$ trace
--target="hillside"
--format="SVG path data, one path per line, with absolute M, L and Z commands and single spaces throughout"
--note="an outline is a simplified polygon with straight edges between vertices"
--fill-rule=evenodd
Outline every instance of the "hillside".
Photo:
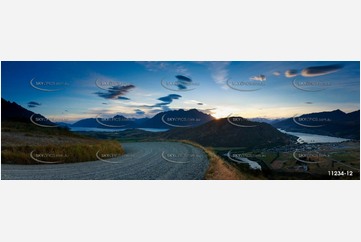
M 149 120 L 144 121 L 141 125 L 144 128 L 152 128 L 167 129 L 179 127 L 195 127 L 201 125 L 215 119 L 212 116 L 199 111 L 197 109 L 193 109 L 187 110 L 180 109 L 178 110 L 163 112 L 157 114 Z
M 193 127 L 201 125 L 205 123 L 214 119 L 211 115 L 206 114 L 195 109 L 187 110 L 181 109 L 177 110 L 162 112 L 157 114 L 151 118 L 143 118 L 139 119 L 133 118 L 127 118 L 121 115 L 117 115 L 113 117 L 108 119 L 104 119 L 100 117 L 96 118 L 89 118 L 80 120 L 76 122 L 71 126 L 76 127 L 83 127 L 106 128 L 112 129 L 121 128 L 150 128 L 165 129 L 169 129 L 177 127 Z
M 334 110 L 334 111 L 305 114 L 294 118 L 289 118 L 282 121 L 271 124 L 275 127 L 283 129 L 290 132 L 299 132 L 316 134 L 340 137 L 342 138 L 355 139 L 360 140 L 360 110 L 349 113 L 342 112 L 341 110 Z
M 249 121 L 245 119 L 240 118 L 239 125 L 252 126 L 254 127 L 241 127 L 233 125 L 225 118 L 217 120 L 214 120 L 200 126 L 192 128 L 180 128 L 171 130 L 160 135 L 164 138 L 173 139 L 182 139 L 194 141 L 204 146 L 221 147 L 238 147 L 253 148 L 270 147 L 287 144 L 291 141 L 291 137 L 280 132 L 275 128 L 268 124 Z
M 27 123 L 36 122 L 37 124 L 44 125 L 55 126 L 57 125 L 53 123 L 43 116 L 26 109 L 14 102 L 6 101 L 6 100 L 2 98 L 1 101 L 1 120 L 4 121 L 12 121 L 23 122 Z
M 96 155 L 98 151 L 115 154 L 122 155 L 124 152 L 119 142 L 111 140 L 100 140 L 72 133 L 68 129 L 60 127 L 49 127 L 34 124 L 30 119 L 30 116 L 34 120 L 43 125 L 55 126 L 55 124 L 49 121 L 43 116 L 32 112 L 22 107 L 14 102 L 8 102 L 2 98 L 2 109 L 1 113 L 2 117 L 1 134 L 1 162 L 8 164 L 30 164 L 53 163 L 67 163 L 89 161 L 98 159 Z M 42 157 L 38 159 L 35 157 Z

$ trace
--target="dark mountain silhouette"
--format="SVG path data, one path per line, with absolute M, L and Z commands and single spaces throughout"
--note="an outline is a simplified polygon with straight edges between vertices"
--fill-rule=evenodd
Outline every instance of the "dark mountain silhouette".
M 149 118 L 136 119 L 132 118 L 128 119 L 123 116 L 119 115 L 113 117 L 107 120 L 99 117 L 97 118 L 91 118 L 80 120 L 72 125 L 74 127 L 82 127 L 111 128 L 148 128 L 169 129 L 179 127 L 193 127 L 198 126 L 214 119 L 212 116 L 201 112 L 195 109 L 187 110 L 179 109 L 181 110 L 168 111 L 159 113 L 154 116 L 155 117 Z
M 6 100 L 2 98 L 1 101 L 1 120 L 4 121 L 12 121 L 29 123 L 34 122 L 41 125 L 54 126 L 58 126 L 43 116 L 26 109 L 14 102 L 11 102 Z
M 143 122 L 142 125 L 145 128 L 153 128 L 170 129 L 178 127 L 195 127 L 201 125 L 215 119 L 212 116 L 199 111 L 196 109 L 187 110 L 179 109 L 180 110 L 168 111 L 159 113 L 150 119 Z
M 71 125 L 73 127 L 88 127 L 101 128 L 105 128 L 105 127 L 97 122 L 95 118 L 85 118 L 87 119 L 82 119 L 76 122 Z
M 238 119 L 237 123 L 233 122 L 232 123 L 226 118 L 217 120 L 213 120 L 200 126 L 191 128 L 179 128 L 167 131 L 162 134 L 163 138 L 173 139 L 177 139 L 181 140 L 184 139 L 193 141 L 205 146 L 220 147 L 238 147 L 255 148 L 270 147 L 288 144 L 291 142 L 291 137 L 280 132 L 275 128 L 268 124 L 264 123 L 253 122 L 242 118 L 236 118 Z
M 116 115 L 116 116 L 109 118 L 100 117 L 83 119 L 76 122 L 71 126 L 74 127 L 86 127 L 115 129 L 124 128 L 134 128 L 136 123 L 134 119 L 129 119 L 121 115 Z
M 259 118 L 250 118 L 249 120 L 256 122 L 262 122 L 266 123 L 271 124 L 282 121 L 283 120 L 285 120 L 281 118 L 279 119 L 275 119 Z
M 69 127 L 72 125 L 70 123 L 62 122 L 55 122 L 58 126 L 63 127 Z
M 293 118 L 289 118 L 282 121 L 271 124 L 275 127 L 291 132 L 299 132 L 316 134 L 323 135 L 333 136 L 352 139 L 360 140 L 360 110 L 349 113 L 346 113 L 338 109 L 337 110 L 324 112 L 305 114 Z

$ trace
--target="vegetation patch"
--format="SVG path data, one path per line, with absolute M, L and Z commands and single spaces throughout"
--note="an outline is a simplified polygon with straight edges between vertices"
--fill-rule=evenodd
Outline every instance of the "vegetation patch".
M 118 141 L 112 140 L 100 140 L 72 133 L 64 128 L 43 128 L 31 124 L 16 122 L 5 122 L 2 127 L 2 139 L 1 156 L 3 164 L 42 164 L 65 163 L 69 163 L 89 161 L 93 161 L 103 157 L 108 158 L 112 158 L 124 154 L 124 150 Z

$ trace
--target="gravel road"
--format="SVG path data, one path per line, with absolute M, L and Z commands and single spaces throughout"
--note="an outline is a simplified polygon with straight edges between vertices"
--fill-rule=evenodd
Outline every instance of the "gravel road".
M 1 179 L 6 180 L 108 180 L 184 180 L 203 179 L 209 163 L 205 153 L 201 150 L 193 146 L 187 144 L 175 142 L 139 142 L 135 143 L 124 143 L 122 145 L 126 152 L 123 156 L 102 161 L 100 160 L 80 163 L 60 164 L 19 165 L 13 165 L 1 164 Z

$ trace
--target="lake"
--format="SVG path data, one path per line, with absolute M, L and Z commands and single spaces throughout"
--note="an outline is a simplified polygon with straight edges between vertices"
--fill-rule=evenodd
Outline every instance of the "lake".
M 347 139 L 336 137 L 321 135 L 305 133 L 297 132 L 289 132 L 281 129 L 277 129 L 281 132 L 284 133 L 298 137 L 297 142 L 301 144 L 304 143 L 337 143 L 347 141 L 350 139 Z

